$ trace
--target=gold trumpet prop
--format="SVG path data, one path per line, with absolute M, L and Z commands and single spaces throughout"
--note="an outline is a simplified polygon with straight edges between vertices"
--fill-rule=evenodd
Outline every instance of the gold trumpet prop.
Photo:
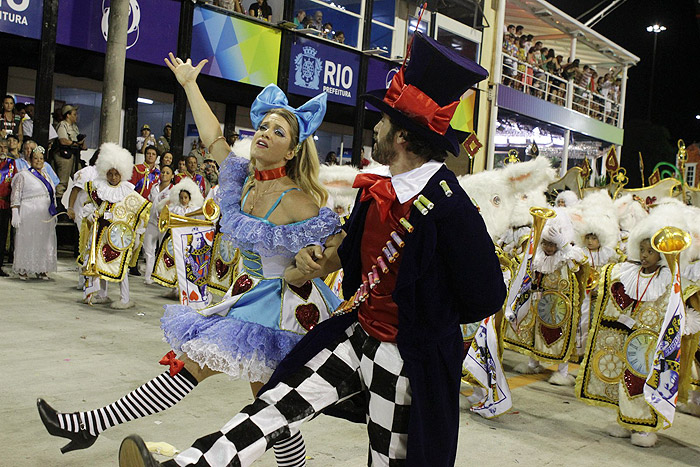
M 526 309 L 525 308 L 530 296 L 531 284 L 525 288 L 526 283 L 525 279 L 529 274 L 530 263 L 534 256 L 544 227 L 548 219 L 555 218 L 557 214 L 554 210 L 542 207 L 531 207 L 529 211 L 533 218 L 533 224 L 531 232 L 532 244 L 532 252 L 529 254 L 529 246 L 525 252 L 521 263 L 514 279 L 510 286 L 506 301 L 505 316 L 511 324 L 515 332 L 519 332 L 518 328 L 525 315 L 522 311 Z
M 88 261 L 86 266 L 82 274 L 87 277 L 96 277 L 100 275 L 96 267 L 97 241 L 97 237 L 98 223 L 96 218 L 92 223 L 91 232 L 91 242 Z
M 512 271 L 515 264 L 507 255 L 499 245 L 494 245 L 496 254 L 499 260 L 501 266 L 508 269 Z
M 215 224 L 220 214 L 220 208 L 212 198 L 205 200 L 203 207 L 199 209 L 182 216 L 171 213 L 167 205 L 161 210 L 158 223 L 159 231 L 163 232 L 171 228 L 202 226 L 210 226 Z M 203 215 L 206 219 L 195 219 L 192 217 Z
M 531 207 L 529 211 L 533 218 L 533 248 L 532 257 L 534 257 L 544 227 L 548 219 L 555 218 L 557 215 L 555 211 L 549 208 L 539 207 Z
M 656 232 L 651 239 L 651 245 L 654 250 L 664 255 L 673 274 L 676 274 L 676 267 L 681 250 L 682 251 L 689 247 L 691 243 L 691 237 L 689 233 L 679 228 L 671 226 L 666 226 Z

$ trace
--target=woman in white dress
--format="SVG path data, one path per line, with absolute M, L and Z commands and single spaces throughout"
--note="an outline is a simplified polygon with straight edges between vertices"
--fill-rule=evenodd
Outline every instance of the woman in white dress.
M 20 172 L 13 177 L 11 198 L 12 216 L 12 225 L 17 231 L 15 237 L 15 249 L 13 269 L 18 275 L 21 280 L 26 280 L 28 274 L 36 274 L 37 278 L 49 280 L 48 273 L 57 271 L 57 253 L 55 223 L 56 208 L 55 197 L 55 187 L 44 167 L 44 149 L 39 146 L 30 155 L 30 168 Z

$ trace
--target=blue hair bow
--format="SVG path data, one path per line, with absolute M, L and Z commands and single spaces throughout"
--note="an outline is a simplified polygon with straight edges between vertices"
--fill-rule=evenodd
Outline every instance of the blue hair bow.
M 287 97 L 281 89 L 274 84 L 270 84 L 264 88 L 262 92 L 257 96 L 251 107 L 250 115 L 253 126 L 257 129 L 265 116 L 270 110 L 278 108 L 283 108 L 293 113 L 296 117 L 299 124 L 299 142 L 303 141 L 314 132 L 321 124 L 325 115 L 327 102 L 327 94 L 324 92 L 313 98 L 298 108 L 289 106 Z

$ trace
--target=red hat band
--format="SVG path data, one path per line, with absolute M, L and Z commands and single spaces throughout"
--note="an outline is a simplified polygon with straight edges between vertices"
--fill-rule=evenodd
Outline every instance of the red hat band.
M 417 122 L 429 128 L 433 131 L 444 136 L 460 101 L 456 101 L 443 107 L 441 107 L 429 96 L 415 86 L 404 84 L 403 67 L 393 78 L 383 100 L 387 104 L 393 108 L 402 112 Z

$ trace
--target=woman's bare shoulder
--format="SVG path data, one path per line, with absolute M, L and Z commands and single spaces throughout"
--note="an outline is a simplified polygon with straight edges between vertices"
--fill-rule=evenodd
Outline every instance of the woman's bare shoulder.
M 313 197 L 299 189 L 288 192 L 284 197 L 281 203 L 281 207 L 286 215 L 291 219 L 291 222 L 298 222 L 317 216 L 319 212 L 319 208 Z

